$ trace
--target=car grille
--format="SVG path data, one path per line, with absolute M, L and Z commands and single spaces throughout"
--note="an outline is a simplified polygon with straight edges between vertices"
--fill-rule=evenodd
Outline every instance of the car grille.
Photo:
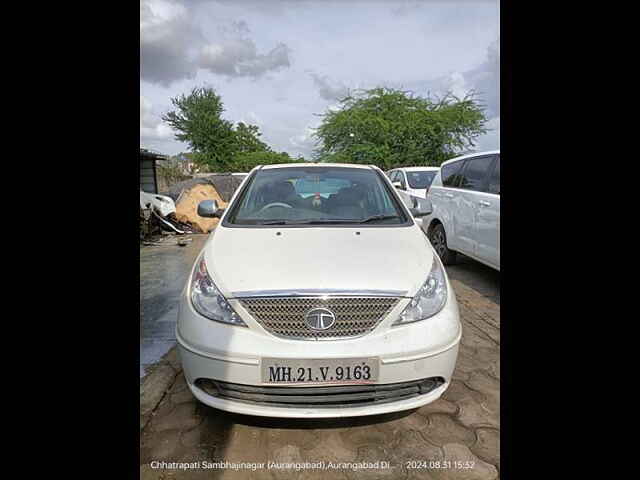
M 240 303 L 266 330 L 277 336 L 291 339 L 308 340 L 320 340 L 337 339 L 361 336 L 373 330 L 378 324 L 396 305 L 399 301 L 399 297 L 331 297 L 327 298 L 317 297 L 260 297 L 240 299 Z M 325 330 L 312 330 L 305 321 L 305 314 L 315 308 L 325 308 L 333 312 L 335 319 L 334 325 Z
M 195 385 L 206 393 L 215 397 L 268 406 L 293 407 L 355 407 L 404 400 L 428 393 L 445 383 L 443 377 L 433 377 L 425 379 L 391 384 L 331 386 L 323 387 L 318 386 L 308 387 L 289 387 L 275 386 L 261 387 L 237 384 L 202 378 L 196 380 Z

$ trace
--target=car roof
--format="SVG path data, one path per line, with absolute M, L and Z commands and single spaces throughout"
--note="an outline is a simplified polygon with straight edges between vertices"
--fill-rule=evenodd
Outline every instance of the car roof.
M 440 167 L 430 166 L 418 166 L 414 167 L 404 167 L 398 168 L 398 170 L 402 170 L 410 172 L 413 171 L 437 171 L 441 168 Z
M 500 150 L 489 150 L 491 151 L 476 152 L 468 154 L 453 158 L 442 163 L 441 167 L 448 164 L 452 162 L 461 160 L 474 157 L 487 155 L 500 154 Z
M 260 167 L 263 169 L 274 169 L 278 168 L 299 167 L 340 167 L 351 168 L 370 169 L 374 166 L 370 165 L 356 164 L 332 163 L 310 163 L 298 163 L 276 164 L 267 165 Z

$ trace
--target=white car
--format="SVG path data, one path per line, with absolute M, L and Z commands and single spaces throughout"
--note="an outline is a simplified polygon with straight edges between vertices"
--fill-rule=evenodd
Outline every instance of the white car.
M 432 204 L 433 212 L 422 220 L 422 226 L 445 265 L 454 264 L 457 251 L 495 269 L 500 270 L 500 150 L 470 154 L 455 158 L 443 163 L 430 188 L 427 198 Z
M 426 198 L 427 193 L 430 186 L 440 168 L 438 167 L 405 167 L 388 171 L 387 175 L 395 187 L 409 195 L 422 198 Z
M 199 401 L 221 410 L 259 416 L 316 418 L 371 415 L 416 408 L 438 399 L 449 386 L 457 357 L 461 331 L 457 301 L 439 257 L 414 219 L 430 213 L 429 203 L 423 199 L 411 211 L 405 206 L 382 171 L 374 166 L 338 164 L 291 164 L 256 167 L 243 182 L 223 213 L 212 199 L 199 204 L 199 215 L 221 217 L 196 261 L 180 301 L 176 335 L 185 378 L 192 393 Z

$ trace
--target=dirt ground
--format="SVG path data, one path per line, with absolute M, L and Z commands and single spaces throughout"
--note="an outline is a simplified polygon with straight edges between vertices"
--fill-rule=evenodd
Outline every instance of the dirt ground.
M 447 269 L 458 299 L 463 325 L 462 342 L 452 384 L 440 400 L 419 409 L 395 414 L 336 420 L 302 420 L 261 418 L 226 413 L 197 402 L 187 388 L 175 350 L 171 349 L 152 369 L 141 385 L 141 411 L 140 470 L 142 479 L 360 479 L 377 478 L 400 479 L 499 479 L 500 461 L 499 435 L 500 431 L 499 400 L 500 363 L 500 273 L 463 257 L 458 264 Z M 146 317 L 147 330 L 152 331 L 153 315 Z M 191 258 L 185 250 L 185 262 Z M 167 318 L 166 312 L 158 318 Z

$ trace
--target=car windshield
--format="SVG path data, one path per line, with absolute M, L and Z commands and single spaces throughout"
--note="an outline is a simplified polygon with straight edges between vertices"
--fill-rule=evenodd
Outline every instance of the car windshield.
M 409 219 L 378 173 L 373 169 L 341 167 L 283 167 L 257 170 L 232 207 L 226 222 L 233 225 L 274 225 L 307 224 L 405 224 Z
M 407 176 L 408 182 L 410 187 L 414 189 L 423 189 L 428 188 L 431 184 L 437 172 L 435 171 L 408 171 Z

